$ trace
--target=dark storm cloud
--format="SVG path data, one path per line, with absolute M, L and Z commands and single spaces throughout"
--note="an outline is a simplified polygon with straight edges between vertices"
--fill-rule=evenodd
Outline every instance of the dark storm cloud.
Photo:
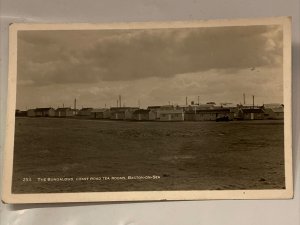
M 244 27 L 225 27 L 203 28 L 132 30 L 73 31 L 23 31 L 19 32 L 18 51 L 18 72 L 19 84 L 42 85 L 69 83 L 93 83 L 101 81 L 124 81 L 155 77 L 165 78 L 173 77 L 177 74 L 190 73 L 212 70 L 234 71 L 247 68 L 281 66 L 282 62 L 282 30 L 277 26 L 246 26 Z

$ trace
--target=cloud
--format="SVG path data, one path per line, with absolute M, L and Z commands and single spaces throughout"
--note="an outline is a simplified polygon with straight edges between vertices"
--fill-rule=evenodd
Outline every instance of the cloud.
M 222 69 L 183 74 L 178 74 L 170 78 L 152 77 L 141 79 L 125 81 L 103 81 L 92 84 L 83 84 L 79 83 L 71 85 L 66 84 L 54 85 L 47 85 L 33 88 L 29 86 L 24 86 L 21 90 L 17 92 L 17 104 L 20 109 L 51 106 L 55 107 L 64 105 L 69 106 L 73 105 L 74 98 L 77 98 L 78 107 L 93 107 L 116 106 L 116 101 L 120 93 L 124 102 L 127 106 L 137 106 L 139 101 L 142 107 L 146 107 L 149 105 L 165 105 L 169 103 L 184 105 L 186 95 L 189 101 L 197 101 L 198 95 L 202 104 L 210 101 L 214 101 L 218 103 L 225 102 L 239 103 L 243 101 L 243 93 L 246 93 L 248 103 L 252 102 L 252 95 L 255 95 L 256 103 L 259 104 L 276 102 L 283 103 L 283 94 L 282 70 L 279 68 L 260 67 L 255 70 L 247 69 L 240 70 L 234 74 Z M 242 79 L 235 79 L 238 75 Z
M 283 103 L 283 80 L 282 64 L 283 48 L 282 41 L 283 35 L 281 26 L 264 26 L 226 27 L 202 28 L 131 30 L 48 31 L 18 31 L 18 68 L 17 107 L 21 109 L 51 106 L 73 106 L 74 97 L 78 99 L 78 106 L 93 107 L 115 106 L 118 95 L 122 95 L 123 102 L 128 106 L 137 106 L 139 101 L 143 107 L 150 105 L 164 105 L 170 102 L 176 104 L 184 104 L 186 95 L 190 101 L 197 101 L 197 95 L 202 103 L 210 101 L 241 103 L 243 92 L 249 97 L 254 94 L 258 104 L 274 102 Z
M 170 78 L 180 74 L 186 74 L 213 70 L 225 70 L 233 72 L 251 67 L 282 67 L 282 29 L 278 26 L 245 26 L 241 27 L 188 28 L 176 29 L 123 30 L 77 31 L 20 31 L 18 38 L 18 84 L 33 86 L 82 83 L 91 84 L 103 81 L 131 81 L 153 77 L 162 78 Z

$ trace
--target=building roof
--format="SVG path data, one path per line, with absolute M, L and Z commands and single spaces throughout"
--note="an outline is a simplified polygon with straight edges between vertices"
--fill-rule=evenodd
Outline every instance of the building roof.
M 120 109 L 125 108 L 125 107 L 110 107 L 111 110 L 116 110 Z M 128 107 L 126 107 L 126 108 L 127 108 Z
M 161 106 L 148 106 L 147 109 L 157 109 L 161 108 Z
M 284 112 L 284 108 L 282 107 L 278 108 L 271 108 L 272 111 L 276 113 L 283 113 Z
M 89 107 L 87 108 L 83 108 L 79 110 L 81 111 L 89 111 L 94 109 Z
M 27 112 L 28 111 L 20 110 L 16 109 L 15 112 L 17 114 L 23 114 Z
M 216 108 L 212 109 L 199 109 L 186 111 L 187 114 L 195 114 L 195 112 L 199 114 L 200 113 L 229 113 L 230 111 L 230 109 L 228 108 Z
M 57 108 L 56 111 L 62 111 L 73 110 L 69 107 L 65 107 L 61 108 Z
M 46 107 L 48 108 L 38 108 L 34 109 L 35 112 L 39 112 L 48 111 L 52 109 L 53 110 L 55 110 L 51 107 Z
M 211 109 L 215 108 L 215 105 L 211 104 L 198 104 L 200 105 L 195 105 L 189 106 L 189 108 L 204 109 Z
M 233 108 L 237 107 L 237 105 L 233 103 L 221 103 L 221 106 L 224 108 Z
M 164 105 L 159 107 L 161 108 L 159 109 L 166 110 L 174 109 L 176 107 L 173 105 Z
M 230 109 L 228 108 L 215 108 L 211 109 L 203 109 L 195 110 L 200 113 L 201 112 L 213 112 L 217 113 L 226 112 L 230 112 Z
M 99 113 L 107 111 L 109 109 L 103 108 L 97 108 L 99 109 L 94 109 L 90 112 L 95 113 L 99 112 Z
M 266 108 L 272 108 L 270 109 L 275 108 L 283 108 L 283 105 L 279 103 L 274 103 L 270 104 L 264 104 L 263 107 Z
M 135 113 L 132 114 L 147 114 L 152 111 L 149 109 L 139 109 L 133 112 Z
M 123 112 L 127 110 L 137 110 L 140 108 L 134 107 L 111 107 L 110 110 L 114 112 Z
M 190 106 L 182 105 L 177 105 L 173 108 L 178 109 L 188 109 L 189 107 Z
M 241 109 L 243 113 L 264 113 L 263 109 L 259 108 L 243 108 L 245 109 Z
M 165 110 L 160 110 L 160 113 L 163 114 L 172 114 L 179 113 L 183 113 L 183 109 L 163 109 Z

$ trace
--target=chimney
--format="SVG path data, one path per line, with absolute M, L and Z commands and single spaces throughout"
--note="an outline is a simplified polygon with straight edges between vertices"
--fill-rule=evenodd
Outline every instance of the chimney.
M 245 93 L 243 93 L 243 104 L 245 105 L 246 104 L 246 100 Z
M 121 95 L 119 95 L 119 102 L 121 108 L 122 106 Z
M 198 105 L 200 105 L 200 100 L 199 102 L 200 98 L 198 95 Z
M 253 94 L 252 98 L 253 96 L 253 109 L 255 104 L 254 98 L 255 98 Z
M 188 98 L 186 96 L 186 105 L 188 105 Z

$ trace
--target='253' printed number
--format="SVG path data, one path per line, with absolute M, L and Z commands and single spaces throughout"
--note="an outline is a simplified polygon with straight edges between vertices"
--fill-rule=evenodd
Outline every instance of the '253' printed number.
M 25 177 L 21 180 L 24 182 L 31 182 L 33 180 L 29 177 Z

